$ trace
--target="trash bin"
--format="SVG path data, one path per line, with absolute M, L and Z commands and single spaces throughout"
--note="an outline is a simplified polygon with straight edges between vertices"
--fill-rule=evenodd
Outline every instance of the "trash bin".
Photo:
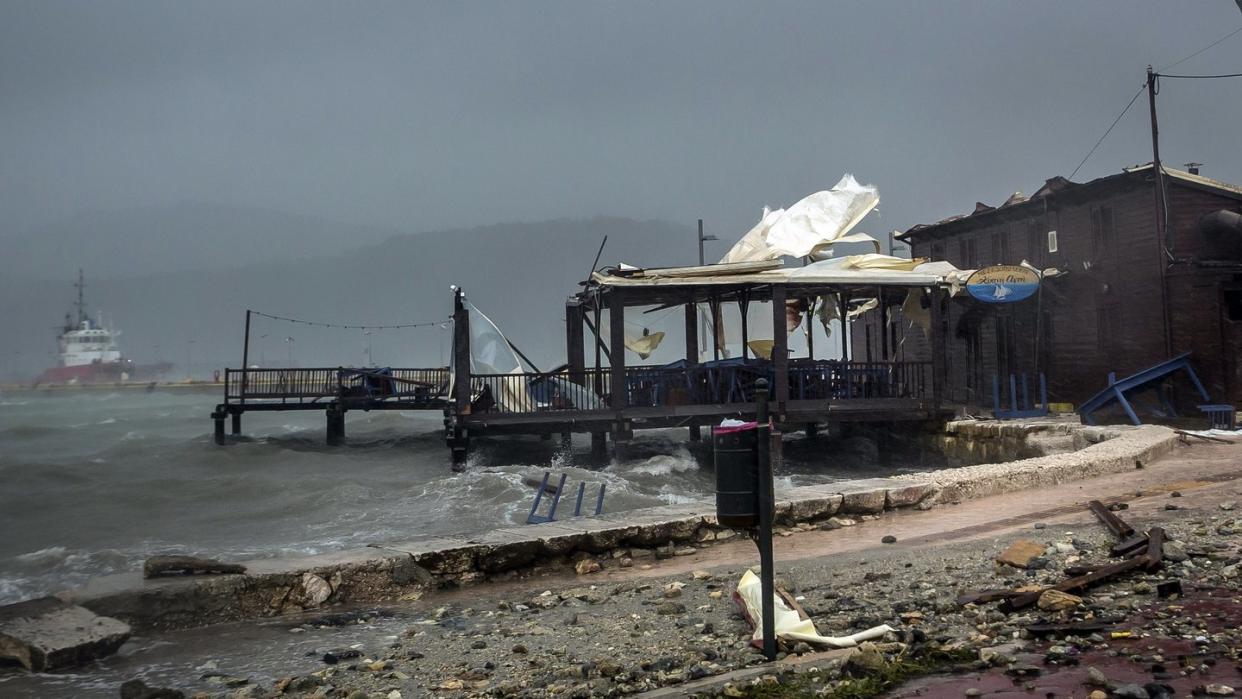
M 759 526 L 759 495 L 757 431 L 756 423 L 750 422 L 738 426 L 714 427 L 712 433 L 716 479 L 716 500 L 718 521 L 723 526 L 738 528 L 751 528 Z

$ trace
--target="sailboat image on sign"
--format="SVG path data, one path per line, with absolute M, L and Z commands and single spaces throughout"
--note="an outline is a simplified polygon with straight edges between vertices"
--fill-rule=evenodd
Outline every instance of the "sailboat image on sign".
M 979 269 L 973 273 L 967 281 L 966 288 L 969 294 L 976 299 L 988 303 L 1011 303 L 1023 300 L 1033 295 L 1038 289 L 1040 281 L 1038 274 L 1034 271 L 1025 267 L 1014 265 L 999 265 Z

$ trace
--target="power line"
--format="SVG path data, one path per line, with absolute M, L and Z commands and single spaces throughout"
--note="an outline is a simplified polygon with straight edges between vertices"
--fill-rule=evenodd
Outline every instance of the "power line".
M 251 310 L 251 314 L 275 320 L 320 327 L 344 329 L 377 330 L 382 330 L 426 327 L 443 324 L 446 320 L 390 325 L 348 325 L 327 323 L 290 318 Z
M 1142 92 L 1146 89 L 1146 84 L 1138 90 L 1125 107 L 1095 144 L 1080 162 L 1067 179 L 1071 180 L 1081 168 L 1094 153 L 1132 106 Z
M 1159 68 L 1158 71 L 1169 69 L 1201 54 L 1228 39 L 1242 32 L 1241 26 L 1230 33 L 1193 53 L 1175 62 Z
M 1203 75 L 1169 75 L 1171 74 L 1156 73 L 1157 77 L 1163 78 L 1186 79 L 1206 79 L 1242 77 L 1242 73 Z

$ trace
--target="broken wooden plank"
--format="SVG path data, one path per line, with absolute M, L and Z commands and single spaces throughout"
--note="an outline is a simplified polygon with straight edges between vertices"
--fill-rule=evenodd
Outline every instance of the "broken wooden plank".
M 1154 527 L 1148 531 L 1148 545 L 1145 556 L 1146 560 L 1146 568 L 1149 570 L 1155 570 L 1161 566 L 1163 559 L 1163 545 L 1166 539 L 1165 533 L 1163 529 L 1159 527 Z
M 1148 537 L 1145 535 L 1135 535 L 1114 545 L 1110 550 L 1110 555 L 1114 557 L 1123 557 L 1134 553 L 1143 551 L 1148 545 Z
M 1174 430 L 1175 433 L 1184 437 L 1195 437 L 1204 440 L 1218 443 L 1231 444 L 1236 443 L 1232 440 L 1181 430 Z
M 1007 589 L 988 589 L 986 590 L 976 591 L 963 594 L 956 598 L 956 603 L 960 606 L 964 606 L 968 604 L 983 604 L 1007 599 L 1023 593 Z
M 1120 539 L 1124 540 L 1134 535 L 1135 531 L 1134 529 L 1106 507 L 1103 503 L 1098 500 L 1093 500 L 1088 503 L 1088 507 L 1097 518 L 1116 536 Z
M 1002 601 L 1001 611 L 1009 612 L 1024 608 L 1035 604 L 1042 593 L 1048 589 L 1056 590 L 1062 592 L 1071 592 L 1084 589 L 1090 586 L 1135 569 L 1148 566 L 1148 559 L 1146 554 L 1107 566 L 1088 574 L 1068 579 L 1046 589 L 1021 594 Z

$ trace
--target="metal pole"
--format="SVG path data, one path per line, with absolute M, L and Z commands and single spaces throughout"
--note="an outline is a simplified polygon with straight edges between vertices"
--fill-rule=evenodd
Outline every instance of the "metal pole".
M 1157 76 L 1150 65 L 1147 68 L 1147 87 L 1149 95 L 1149 108 L 1152 138 L 1153 168 L 1155 191 L 1156 233 L 1160 258 L 1159 265 L 1161 284 L 1162 312 L 1166 357 L 1173 357 L 1173 348 L 1171 322 L 1168 294 L 1167 274 L 1169 251 L 1166 239 L 1167 213 L 1165 203 L 1166 197 L 1158 143 L 1158 125 L 1155 98 L 1157 87 Z
M 768 381 L 761 378 L 756 383 L 756 408 L 758 455 L 759 530 L 757 544 L 760 555 L 760 571 L 762 602 L 762 619 L 763 653 L 769 661 L 775 660 L 777 652 L 774 625 L 774 580 L 773 525 L 774 495 L 773 475 L 770 457 L 770 443 L 771 435 L 768 417 Z
M 247 308 L 245 322 L 245 332 L 243 352 L 241 392 L 241 396 L 239 401 L 243 406 L 245 402 L 245 396 L 247 391 L 249 362 L 248 362 L 250 338 L 251 316 L 251 310 Z M 227 380 L 227 368 L 226 370 L 226 382 Z

